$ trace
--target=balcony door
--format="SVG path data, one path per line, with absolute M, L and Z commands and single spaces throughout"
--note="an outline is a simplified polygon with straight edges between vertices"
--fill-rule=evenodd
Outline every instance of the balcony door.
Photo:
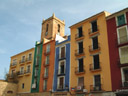
M 83 41 L 78 43 L 78 49 L 79 47 L 78 51 L 79 49 L 79 54 L 83 53 Z
M 92 32 L 96 32 L 98 30 L 97 25 L 97 21 L 96 20 L 91 22 L 92 28 Z
M 83 66 L 84 68 L 83 63 L 83 58 L 82 58 L 80 59 L 79 60 L 79 64 L 78 69 L 79 67 L 79 72 L 83 72 Z
M 98 49 L 98 37 L 94 37 L 93 39 L 92 37 L 93 46 L 93 50 Z
M 60 77 L 58 78 L 59 86 L 58 84 L 58 89 L 64 89 L 64 77 Z
M 94 78 L 94 83 L 95 81 L 94 87 L 95 85 L 94 90 L 101 90 L 101 79 L 100 75 L 95 75 Z
M 99 59 L 99 53 L 98 55 L 94 55 L 93 58 L 93 68 L 95 69 L 99 69 L 100 68 Z
M 62 48 L 61 46 L 60 54 L 60 58 L 65 58 L 65 46 L 63 46 Z
M 78 37 L 82 37 L 82 27 L 79 27 L 78 30 Z

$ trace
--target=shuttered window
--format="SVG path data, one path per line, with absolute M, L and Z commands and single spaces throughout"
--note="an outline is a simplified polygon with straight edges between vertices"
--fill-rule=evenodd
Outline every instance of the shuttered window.
M 118 25 L 119 26 L 125 24 L 125 17 L 123 13 L 122 15 L 121 15 L 117 17 Z

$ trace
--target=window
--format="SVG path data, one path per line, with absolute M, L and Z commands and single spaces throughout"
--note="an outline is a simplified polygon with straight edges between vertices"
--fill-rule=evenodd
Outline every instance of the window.
M 13 76 L 15 72 L 15 70 L 11 70 L 11 76 Z
M 49 25 L 47 23 L 46 28 L 45 36 L 46 35 L 47 37 L 48 33 L 48 29 Z
M 79 42 L 78 43 L 78 52 L 79 54 L 83 53 L 83 41 Z
M 37 55 L 40 54 L 40 46 L 37 46 Z
M 128 46 L 124 46 L 126 47 L 121 47 L 119 48 L 120 56 L 120 62 L 121 64 L 125 64 L 128 63 Z
M 17 59 L 13 59 L 12 65 L 16 65 L 17 63 Z
M 24 89 L 24 83 L 22 83 L 22 89 Z
M 78 37 L 82 37 L 83 36 L 82 27 L 79 27 L 78 30 Z
M 50 51 L 50 44 L 47 44 L 46 49 L 46 53 L 49 53 Z
M 99 61 L 99 53 L 98 55 L 94 55 L 93 58 L 93 69 L 96 70 L 94 69 L 99 69 L 100 68 Z
M 83 87 L 84 85 L 84 77 L 79 77 L 78 80 L 78 86 L 79 86 Z
M 92 37 L 93 46 L 93 50 L 98 49 L 98 37 L 94 37 L 93 39 Z
M 32 54 L 31 52 L 28 56 L 28 60 L 32 60 Z
M 20 74 L 24 74 L 24 67 L 21 67 L 20 70 Z
M 123 72 L 122 77 L 123 75 L 122 79 L 123 83 L 122 81 L 124 87 L 128 87 L 128 67 L 124 67 L 126 68 L 122 68 L 122 74 Z
M 64 46 L 60 48 L 60 58 L 65 58 L 65 46 Z
M 34 65 L 39 65 L 39 56 L 37 56 L 36 59 L 36 64 Z
M 27 73 L 29 73 L 31 69 L 30 70 L 31 66 L 29 64 L 27 67 Z
M 117 16 L 117 20 L 118 24 L 117 22 L 118 26 L 122 25 L 126 23 L 125 20 L 125 15 L 123 14 L 119 16 Z
M 61 90 L 64 89 L 64 77 L 58 77 L 58 88 L 56 88 Z
M 38 68 L 35 68 L 35 76 L 38 76 Z
M 46 56 L 46 60 L 45 63 L 46 65 L 49 64 L 49 56 Z
M 84 69 L 83 62 L 83 58 L 79 59 L 78 58 L 78 63 L 79 61 L 78 66 L 78 72 L 84 72 L 84 71 L 83 67 Z
M 25 62 L 25 56 L 22 56 L 22 63 Z
M 44 90 L 48 89 L 47 88 L 47 80 L 44 80 L 43 89 Z
M 128 42 L 128 36 L 127 27 L 126 26 L 124 27 L 118 28 L 118 44 L 122 44 Z
M 96 20 L 91 22 L 92 30 L 91 29 L 92 33 L 98 31 L 97 25 L 97 21 Z
M 48 77 L 48 67 L 45 67 L 45 70 L 44 77 Z
M 101 79 L 100 75 L 94 75 L 94 90 L 101 90 Z
M 60 33 L 60 24 L 58 24 L 58 33 Z
M 59 74 L 64 74 L 65 72 L 65 61 L 60 61 L 59 66 Z

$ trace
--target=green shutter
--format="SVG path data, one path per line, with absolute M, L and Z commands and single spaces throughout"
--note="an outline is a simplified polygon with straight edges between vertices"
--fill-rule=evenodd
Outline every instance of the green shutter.
M 124 14 L 117 17 L 118 21 L 118 26 L 125 24 L 125 16 L 124 15 Z

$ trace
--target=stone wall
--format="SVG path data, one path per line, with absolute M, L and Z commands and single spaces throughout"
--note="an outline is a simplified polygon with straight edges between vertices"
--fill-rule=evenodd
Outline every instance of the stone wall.
M 16 96 L 17 88 L 17 84 L 5 82 L 4 80 L 0 80 L 0 96 Z
M 45 92 L 41 93 L 18 93 L 17 96 L 51 96 L 51 93 L 49 92 Z

